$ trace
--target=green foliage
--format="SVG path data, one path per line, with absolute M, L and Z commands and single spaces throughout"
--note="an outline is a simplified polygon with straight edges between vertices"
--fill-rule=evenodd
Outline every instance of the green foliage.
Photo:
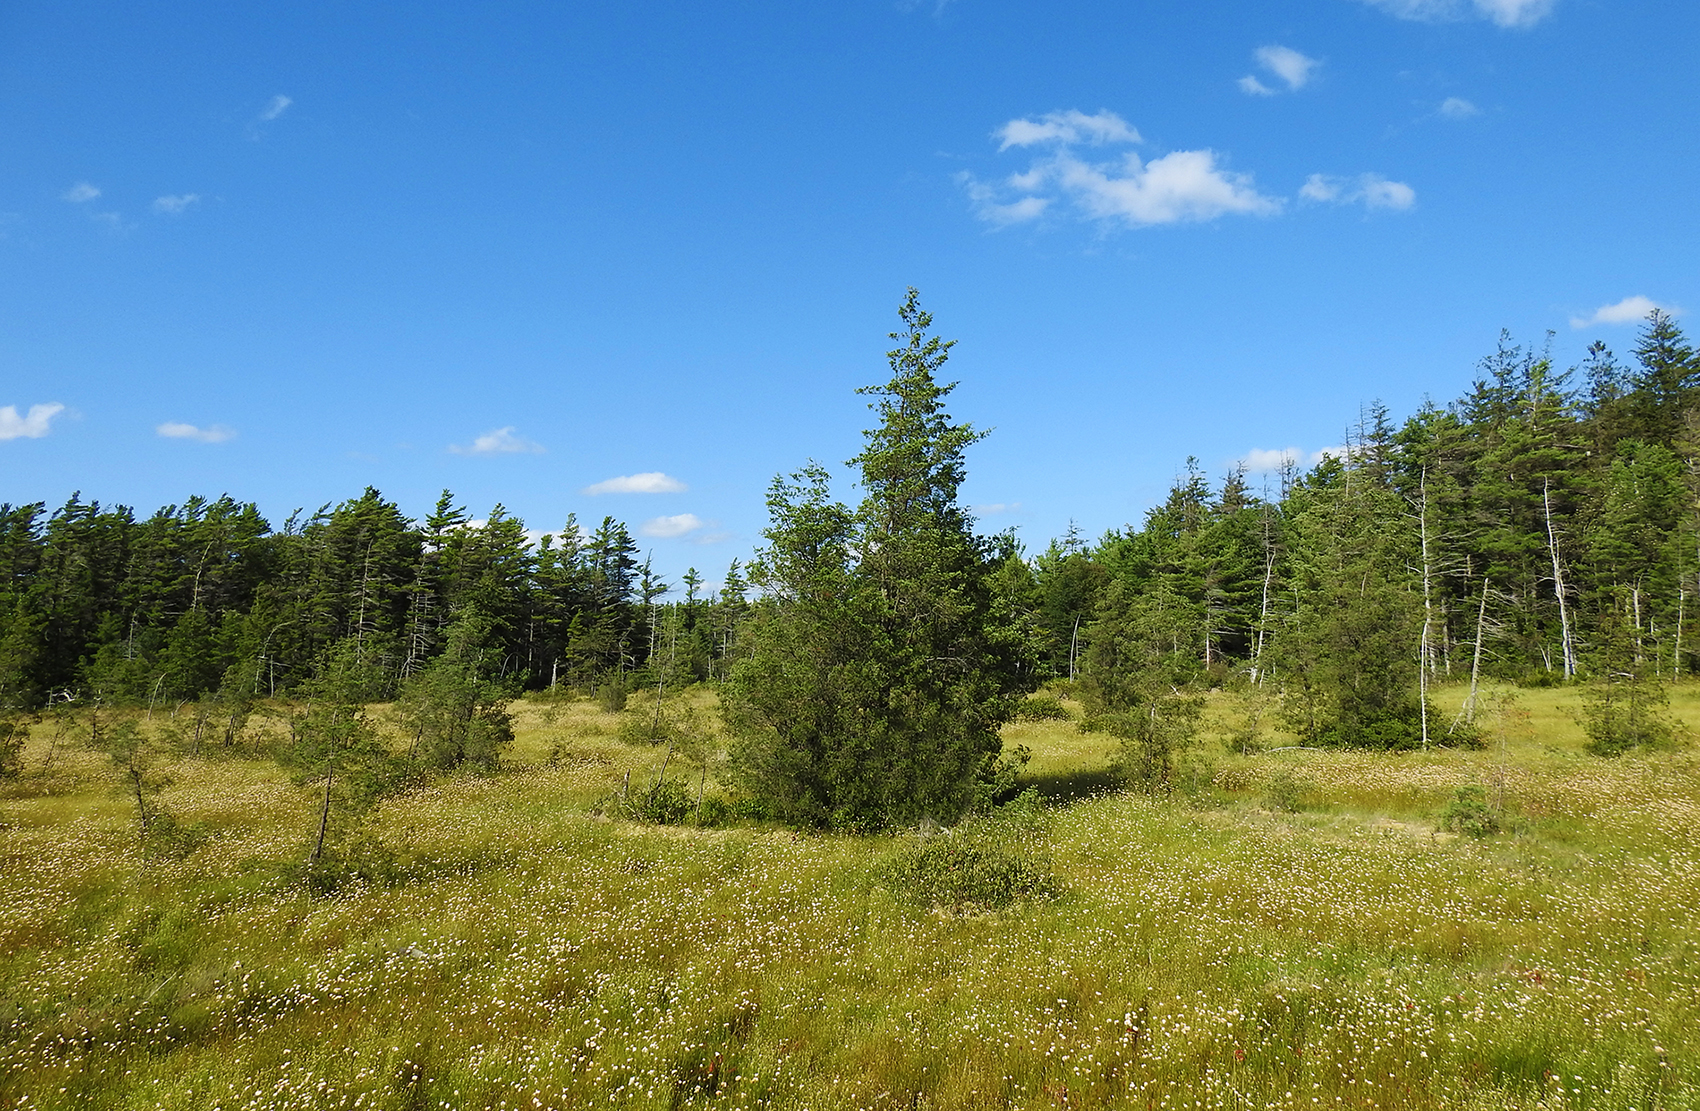
M 1498 816 L 1488 803 L 1486 789 L 1478 784 L 1458 787 L 1441 816 L 1440 823 L 1443 829 L 1480 839 L 1488 837 L 1500 831 L 1502 826 Z
M 725 692 L 726 720 L 735 737 L 733 771 L 744 790 L 790 822 L 847 829 L 879 829 L 931 816 L 952 820 L 984 797 L 984 784 L 997 773 L 1001 744 L 998 728 L 1012 712 L 1013 696 L 1034 685 L 1038 676 L 1024 655 L 1029 641 L 998 604 L 991 584 L 1007 553 L 976 536 L 956 494 L 965 474 L 964 451 L 982 435 L 969 426 L 954 424 L 942 404 L 952 388 L 935 380 L 951 345 L 927 334 L 931 323 L 912 289 L 901 310 L 900 347 L 888 352 L 893 378 L 870 389 L 880 421 L 855 459 L 865 497 L 855 512 L 831 499 L 827 471 L 815 464 L 770 487 L 768 543 L 751 575 L 763 593 L 742 630 L 740 656 Z
M 1265 786 L 1264 803 L 1269 810 L 1284 813 L 1297 813 L 1304 808 L 1305 799 L 1312 785 L 1304 779 L 1294 774 L 1290 769 L 1282 768 L 1273 774 Z
M 502 755 L 513 743 L 513 723 L 506 707 L 513 693 L 508 687 L 487 677 L 497 650 L 491 643 L 494 620 L 475 607 L 468 607 L 448 629 L 445 651 L 404 684 L 399 701 L 402 720 L 412 737 L 411 755 L 424 767 L 438 771 L 464 767 L 491 772 L 498 767 Z
M 1632 592 L 1618 589 L 1600 615 L 1596 648 L 1592 661 L 1594 676 L 1583 692 L 1582 725 L 1588 737 L 1587 750 L 1598 756 L 1618 756 L 1635 749 L 1666 747 L 1675 739 L 1676 729 L 1666 712 L 1669 694 L 1653 660 L 1649 658 L 1642 635 L 1634 620 Z
M 630 692 L 629 679 L 622 673 L 615 672 L 604 676 L 595 686 L 595 697 L 599 708 L 608 713 L 619 713 L 625 710 Z
M 677 779 L 663 778 L 657 780 L 649 790 L 637 794 L 627 801 L 629 815 L 638 820 L 660 825 L 675 825 L 683 823 L 695 808 L 695 795 L 689 785 Z
M 962 913 L 991 911 L 1055 896 L 1060 890 L 1044 845 L 1045 818 L 1035 795 L 1029 792 L 989 816 L 971 818 L 953 829 L 924 831 L 887 863 L 880 877 L 887 887 L 905 901 L 923 907 Z
M 1070 714 L 1059 698 L 1038 693 L 1015 702 L 1010 720 L 1032 722 L 1069 720 Z

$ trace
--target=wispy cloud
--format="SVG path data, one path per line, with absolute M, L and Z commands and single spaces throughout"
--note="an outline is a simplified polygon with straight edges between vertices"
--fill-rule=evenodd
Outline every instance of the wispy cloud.
M 972 506 L 973 510 L 977 515 L 986 516 L 1017 512 L 1021 510 L 1022 505 L 1019 501 L 1012 503 L 994 503 Z
M 639 528 L 639 533 L 644 536 L 655 538 L 678 538 L 705 527 L 707 522 L 690 513 L 657 517 L 643 522 Z
M 1290 466 L 1313 467 L 1327 458 L 1347 458 L 1353 453 L 1349 447 L 1331 446 L 1307 452 L 1296 447 L 1289 447 L 1277 449 L 1252 449 L 1235 462 L 1248 473 L 1274 472 Z
M 607 494 L 656 494 L 685 492 L 688 488 L 686 484 L 661 472 L 647 472 L 626 476 L 619 476 L 602 481 L 583 488 L 582 493 L 593 496 Z
M 506 426 L 480 434 L 470 445 L 450 445 L 448 449 L 451 453 L 459 455 L 476 456 L 501 454 L 540 453 L 546 451 L 541 445 L 516 434 L 514 426 Z
M 1361 203 L 1368 209 L 1407 210 L 1415 203 L 1415 190 L 1405 183 L 1389 180 L 1377 174 L 1367 173 L 1350 179 L 1321 174 L 1311 174 L 1300 191 L 1301 198 L 1312 201 L 1339 204 Z
M 11 405 L 0 407 L 0 441 L 24 438 L 39 439 L 49 434 L 51 420 L 64 410 L 65 406 L 59 403 L 32 404 L 26 415 L 20 416 L 16 407 Z
M 189 193 L 188 194 L 160 196 L 154 200 L 152 207 L 155 212 L 170 215 L 177 215 L 198 204 L 202 198 L 197 194 Z
M 101 196 L 101 189 L 87 182 L 78 182 L 61 194 L 61 199 L 67 202 L 75 204 L 85 203 Z
M 203 428 L 192 424 L 181 422 L 166 422 L 156 426 L 156 432 L 160 437 L 190 440 L 203 443 L 221 443 L 236 437 L 236 430 L 224 425 L 214 425 Z
M 1284 85 L 1286 91 L 1296 91 L 1308 83 L 1320 62 L 1288 47 L 1279 45 L 1267 45 L 1254 51 L 1254 58 L 1260 68 Z M 1265 85 L 1256 75 L 1248 75 L 1239 79 L 1238 84 L 1242 91 L 1252 95 L 1271 96 L 1282 90 Z
M 1456 120 L 1468 118 L 1479 114 L 1480 110 L 1475 104 L 1466 99 L 1454 96 L 1446 98 L 1439 106 L 1437 110 L 1439 115 L 1446 118 Z
M 1683 311 L 1673 306 L 1656 302 L 1642 295 L 1633 295 L 1615 303 L 1602 306 L 1586 317 L 1572 317 L 1568 320 L 1572 328 L 1579 329 L 1597 325 L 1613 325 L 1643 322 L 1655 309 L 1675 317 Z
M 1001 140 L 1000 152 L 1010 148 L 1049 144 L 1077 145 L 1083 143 L 1098 145 L 1109 143 L 1139 143 L 1143 141 L 1137 131 L 1114 113 L 1104 110 L 1089 116 L 1077 110 L 1049 112 L 1038 119 L 1014 119 L 993 133 Z
M 258 116 L 261 121 L 269 122 L 278 119 L 294 103 L 291 97 L 280 94 L 271 98 Z
M 1131 150 L 1104 161 L 1086 161 L 1077 148 L 1140 143 L 1138 131 L 1107 109 L 1091 116 L 1072 110 L 1010 121 L 995 131 L 1000 152 L 1015 148 L 1040 148 L 1039 156 L 1028 168 L 992 184 L 966 173 L 958 176 L 979 219 L 1000 226 L 1032 221 L 1051 209 L 1057 201 L 1067 201 L 1084 217 L 1107 224 L 1131 227 L 1210 220 L 1225 214 L 1269 215 L 1280 211 L 1281 201 L 1259 194 L 1250 176 L 1219 167 L 1214 150 L 1175 151 L 1146 162 Z
M 1557 0 L 1361 0 L 1400 19 L 1429 22 L 1441 22 L 1475 18 L 1486 19 L 1504 28 L 1525 28 L 1535 25 L 1551 13 Z

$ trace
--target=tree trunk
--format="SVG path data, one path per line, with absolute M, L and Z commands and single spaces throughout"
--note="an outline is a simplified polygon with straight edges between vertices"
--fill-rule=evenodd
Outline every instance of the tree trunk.
M 1568 680 L 1574 679 L 1577 669 L 1569 619 L 1566 591 L 1558 549 L 1550 499 L 1550 479 L 1543 479 L 1543 507 L 1556 596 L 1560 612 L 1564 677 Z

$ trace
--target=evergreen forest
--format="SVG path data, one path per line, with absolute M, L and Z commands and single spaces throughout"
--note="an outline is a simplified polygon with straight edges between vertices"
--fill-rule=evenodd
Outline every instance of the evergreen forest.
M 1700 359 L 1670 316 L 1653 312 L 1625 360 L 1596 343 L 1581 366 L 1566 368 L 1503 335 L 1461 398 L 1396 420 L 1379 403 L 1364 407 L 1341 448 L 1306 471 L 1293 464 L 1256 480 L 1239 470 L 1213 482 L 1192 459 L 1146 519 L 1089 541 L 1073 529 L 1031 557 L 1009 536 L 971 537 L 1006 645 L 1004 668 L 1026 669 L 1025 683 L 1074 678 L 1103 711 L 1137 703 L 1153 675 L 1171 690 L 1246 681 L 1276 697 L 1284 720 L 1311 742 L 1403 749 L 1465 736 L 1474 705 L 1437 707 L 1424 694 L 1430 682 L 1491 678 L 1546 685 L 1590 677 L 1629 682 L 1690 674 L 1700 657 L 1694 605 L 1700 575 Z M 421 521 L 371 489 L 274 527 L 251 502 L 196 496 L 146 515 L 73 496 L 62 506 L 0 504 L 0 706 L 34 711 L 55 703 L 239 707 L 291 692 L 320 672 L 327 653 L 344 644 L 363 664 L 370 699 L 391 699 L 447 647 L 455 622 L 473 614 L 484 678 L 513 692 L 721 680 L 731 674 L 748 623 L 785 591 L 751 589 L 783 576 L 784 543 L 763 551 L 752 570 L 733 563 L 711 594 L 694 568 L 676 588 L 651 572 L 626 526 L 610 517 L 529 542 L 524 522 L 497 506 L 477 521 L 447 493 Z

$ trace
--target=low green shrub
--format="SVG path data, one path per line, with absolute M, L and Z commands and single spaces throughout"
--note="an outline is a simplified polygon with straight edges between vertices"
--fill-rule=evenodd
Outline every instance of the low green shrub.
M 1025 722 L 1037 722 L 1057 720 L 1069 720 L 1070 714 L 1059 698 L 1044 694 L 1036 694 L 1023 699 L 1016 704 L 1011 720 Z
M 1466 785 L 1458 788 L 1441 816 L 1441 827 L 1446 830 L 1480 839 L 1488 837 L 1500 831 L 1502 827 L 1500 820 L 1488 803 L 1485 788 L 1478 785 Z
M 924 832 L 883 867 L 881 881 L 899 898 L 914 905 L 958 913 L 989 911 L 1055 896 L 1059 888 L 1043 844 L 1043 816 L 1037 796 L 1029 790 L 990 815 L 967 820 L 953 829 Z

